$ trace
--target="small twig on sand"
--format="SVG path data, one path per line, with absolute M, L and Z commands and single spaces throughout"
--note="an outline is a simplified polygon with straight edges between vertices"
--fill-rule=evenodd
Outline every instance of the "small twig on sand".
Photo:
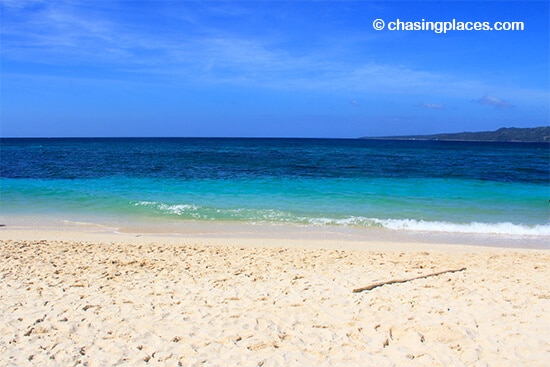
M 446 273 L 450 273 L 462 271 L 466 270 L 466 268 L 460 268 L 462 269 L 447 270 L 420 276 L 406 279 L 399 279 L 382 282 L 372 284 L 364 287 L 358 288 L 353 290 L 354 293 L 360 293 L 358 292 L 368 291 L 381 286 L 386 285 L 398 283 L 403 283 L 418 279 L 422 279 L 439 275 Z

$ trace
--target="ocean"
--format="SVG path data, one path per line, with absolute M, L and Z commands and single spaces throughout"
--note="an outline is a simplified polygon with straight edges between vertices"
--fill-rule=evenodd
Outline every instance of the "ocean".
M 1 138 L 0 143 L 0 188 L 1 220 L 6 221 L 12 216 L 38 215 L 69 220 L 109 217 L 129 221 L 206 221 L 314 226 L 381 228 L 399 231 L 500 234 L 526 236 L 550 236 L 550 148 L 548 144 L 350 139 L 249 139 L 227 138 L 69 138 L 29 139 Z

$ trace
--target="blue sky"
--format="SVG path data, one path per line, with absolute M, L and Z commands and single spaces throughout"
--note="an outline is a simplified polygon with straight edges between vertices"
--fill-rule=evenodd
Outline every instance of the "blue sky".
M 332 137 L 337 138 L 489 130 L 501 127 L 530 127 L 548 125 L 550 112 L 549 7 L 548 1 L 465 1 L 381 2 L 359 1 L 231 1 L 81 1 L 1 0 L 1 59 L 0 134 L 5 137 L 98 136 L 218 136 L 241 137 Z M 378 18 L 386 21 L 436 21 L 525 22 L 524 31 L 452 31 L 440 35 L 432 31 L 375 31 L 371 23 Z

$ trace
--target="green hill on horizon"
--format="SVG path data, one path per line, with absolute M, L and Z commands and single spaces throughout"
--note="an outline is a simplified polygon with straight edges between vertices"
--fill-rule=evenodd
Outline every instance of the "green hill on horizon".
M 446 133 L 427 135 L 390 136 L 382 137 L 364 137 L 364 139 L 390 139 L 413 140 L 433 140 L 456 141 L 483 141 L 506 142 L 546 142 L 550 143 L 550 126 L 540 126 L 542 127 L 528 128 L 503 128 L 493 131 L 470 132 Z

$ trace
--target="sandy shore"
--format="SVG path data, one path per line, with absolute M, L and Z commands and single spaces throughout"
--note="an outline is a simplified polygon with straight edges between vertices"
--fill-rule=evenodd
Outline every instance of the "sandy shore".
M 127 366 L 437 366 L 547 366 L 550 359 L 550 252 L 542 250 L 510 249 L 434 244 L 404 246 L 397 243 L 307 240 L 272 238 L 215 238 L 60 231 L 12 230 L 0 229 L 1 272 L 0 315 L 0 365 L 5 366 Z M 387 280 L 409 278 L 466 267 L 461 271 L 379 287 L 369 291 L 353 294 L 352 289 Z

